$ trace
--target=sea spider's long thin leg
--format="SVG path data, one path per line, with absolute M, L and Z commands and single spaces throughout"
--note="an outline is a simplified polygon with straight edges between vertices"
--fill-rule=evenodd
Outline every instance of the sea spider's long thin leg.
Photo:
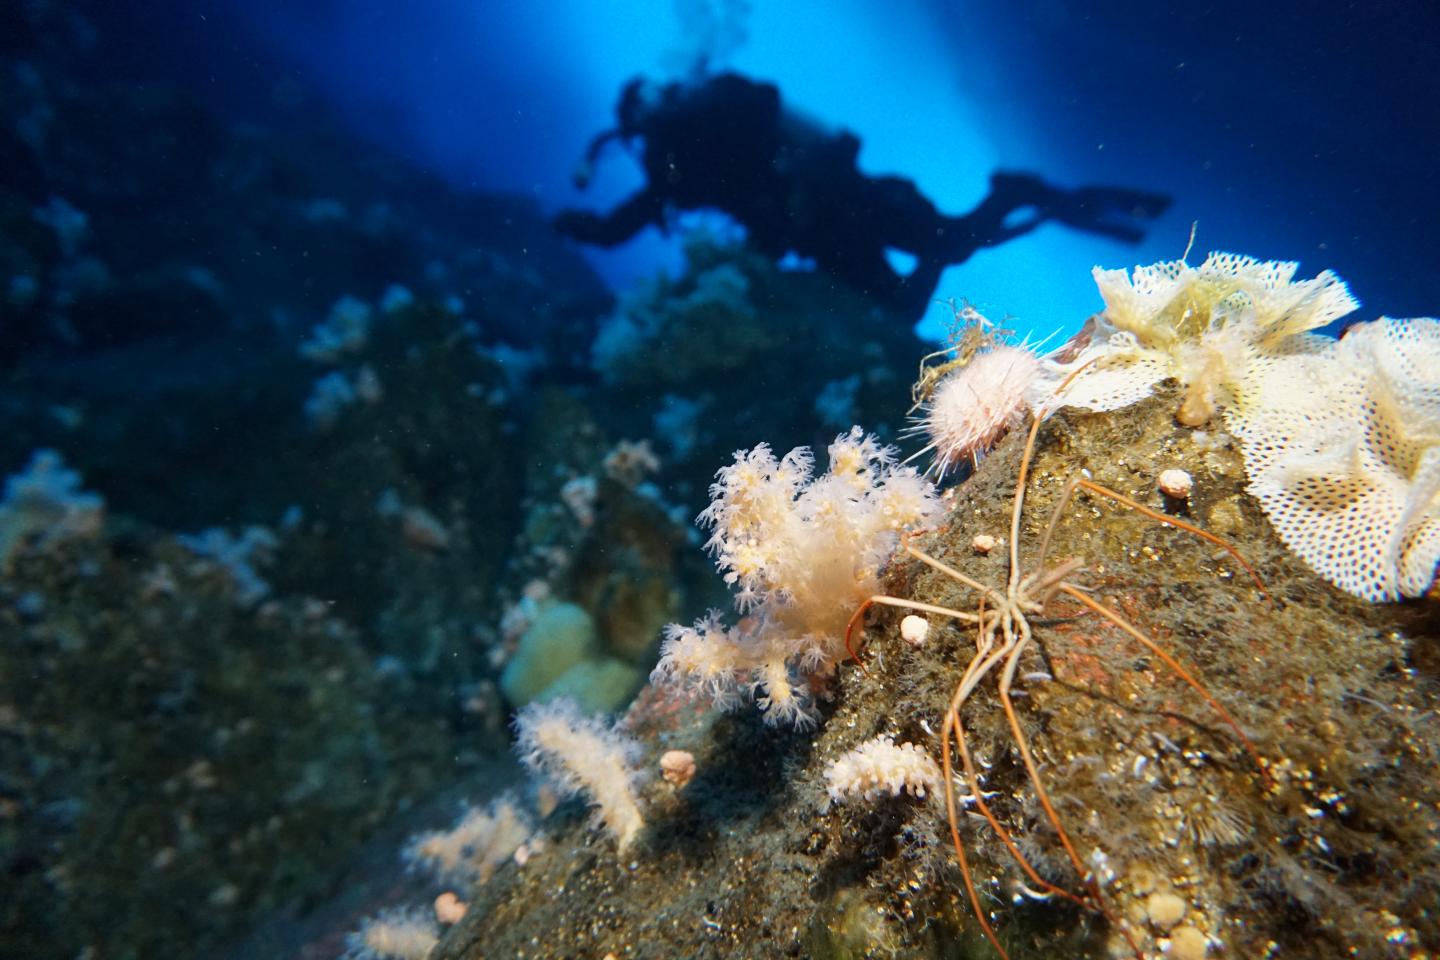
M 950 722 L 947 717 L 947 729 L 942 730 L 942 760 L 944 779 L 944 787 L 948 819 L 953 844 L 964 883 L 973 911 L 985 934 L 1003 960 L 1010 959 L 988 919 L 975 886 L 973 877 L 959 832 L 955 795 L 953 768 L 950 750 L 948 726 Z
M 1011 689 L 1020 658 L 1033 637 L 1023 614 L 1017 617 L 1021 636 L 1009 654 L 1001 673 L 998 687 L 1001 703 L 1030 781 L 1045 814 L 1077 872 L 1088 882 L 1092 892 L 1092 907 L 1102 914 L 1112 926 L 1124 936 L 1136 957 L 1143 960 L 1144 955 L 1124 924 L 1106 905 L 1099 880 L 1094 871 L 1086 867 L 1064 827 L 1044 785 L 1014 708 Z
M 1250 576 L 1266 601 L 1273 606 L 1273 601 L 1261 577 L 1235 546 L 1222 538 L 1188 522 L 1159 512 L 1107 487 L 1082 477 L 1072 477 L 1066 484 L 1056 501 L 1041 542 L 1037 566 L 1043 566 L 1054 533 L 1064 509 L 1078 488 L 1108 498 L 1157 522 L 1175 527 L 1207 541 L 1226 551 Z
M 981 593 L 982 597 L 988 596 L 998 603 L 1001 599 L 999 595 L 994 589 L 971 578 L 939 560 L 907 544 L 903 548 L 909 555 L 936 570 Z
M 976 806 L 1026 875 L 1038 887 L 1072 901 L 1083 907 L 1090 907 L 1088 901 L 1044 879 L 1018 848 L 1010 834 L 996 816 L 985 799 L 969 749 L 961 711 L 972 689 L 994 666 L 1008 655 L 1009 650 L 1002 646 L 995 654 L 982 660 L 983 653 L 973 659 L 952 698 L 942 730 L 943 754 L 948 757 L 949 737 L 953 736 L 961 756 L 968 783 Z M 981 650 L 987 649 L 993 642 L 982 638 L 978 643 Z M 953 776 L 948 765 L 945 774 L 947 778 Z
M 1020 634 L 1018 641 L 1009 645 L 1009 651 L 999 682 L 999 696 L 1022 760 L 1043 809 L 1058 835 L 1062 845 L 1075 868 L 1082 877 L 1090 873 L 1063 827 L 1040 777 L 1026 738 L 1020 725 L 1013 705 L 1010 690 L 1020 657 L 1031 641 L 1031 633 L 1028 624 L 1023 618 L 1019 618 Z
M 1032 883 L 1049 894 L 1057 895 L 1087 909 L 1095 907 L 1091 901 L 1045 879 L 1019 849 L 1009 831 L 999 820 L 982 794 L 977 772 L 968 747 L 968 739 L 958 707 L 954 707 L 947 716 L 946 725 L 960 753 L 967 783 L 971 790 L 974 803 L 1023 872 Z
M 1080 374 L 1097 362 L 1097 357 L 1081 365 L 1069 373 L 1056 389 L 1049 405 L 1035 408 L 1019 468 L 1011 516 L 1009 593 L 1013 598 L 1020 581 L 1019 532 L 1027 482 L 1038 431 L 1043 421 L 1058 405 L 1060 396 Z
M 847 624 L 844 641 L 848 655 L 866 673 L 864 666 L 852 641 L 855 629 L 872 606 L 878 604 L 937 614 L 970 623 L 980 623 L 983 617 L 940 606 L 884 595 L 874 595 L 862 603 L 852 615 Z M 998 596 L 993 589 L 969 577 L 902 541 L 901 549 L 913 557 L 982 594 L 982 598 L 988 595 L 998 600 Z
M 1020 526 L 1027 481 L 1037 435 L 1042 419 L 1036 415 L 1032 420 L 1025 447 L 1022 455 L 1013 499 L 1010 529 L 1010 567 L 1008 583 L 1009 596 L 1014 597 L 1019 586 L 1021 574 L 1019 547 Z
M 1274 784 L 1267 765 L 1251 740 L 1245 735 L 1238 722 L 1178 661 L 1155 642 L 1109 607 L 1087 596 L 1071 584 L 1061 584 L 1058 589 L 1114 624 L 1161 659 L 1171 670 L 1200 695 L 1232 730 L 1255 762 L 1268 783 L 1273 789 Z
M 950 741 L 954 734 L 964 761 L 972 794 L 978 804 L 984 804 L 978 779 L 974 773 L 968 750 L 963 739 L 963 729 L 960 725 L 959 710 L 976 683 L 986 674 L 994 662 L 987 655 L 993 643 L 993 632 L 987 630 L 984 621 L 984 596 L 982 592 L 978 614 L 981 619 L 976 655 L 971 659 L 954 694 L 942 728 L 942 768 L 948 823 L 963 881 L 975 915 L 985 935 L 1003 960 L 1010 959 L 987 917 L 979 896 L 959 832 Z M 986 805 L 981 807 L 992 824 L 996 823 Z M 990 666 L 983 665 L 989 659 Z

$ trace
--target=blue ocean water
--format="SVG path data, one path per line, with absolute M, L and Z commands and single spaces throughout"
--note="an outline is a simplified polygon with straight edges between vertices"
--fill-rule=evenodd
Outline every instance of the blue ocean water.
M 965 302 L 1020 340 L 1059 346 L 1104 306 L 1091 272 L 1228 251 L 1342 277 L 1361 308 L 1332 325 L 1439 311 L 1440 8 L 1424 0 L 1363 4 L 1178 4 L 865 0 L 484 3 L 473 0 L 148 0 L 25 0 L 0 11 L 0 410 L 0 471 L 0 955 L 20 957 L 340 956 L 361 918 L 409 898 L 402 847 L 424 868 L 436 858 L 411 841 L 525 783 L 509 753 L 515 708 L 564 693 L 592 712 L 621 712 L 645 686 L 665 626 L 729 603 L 693 522 L 733 450 L 822 446 L 857 423 L 909 455 L 924 444 L 901 439 L 919 359 L 942 344 Z

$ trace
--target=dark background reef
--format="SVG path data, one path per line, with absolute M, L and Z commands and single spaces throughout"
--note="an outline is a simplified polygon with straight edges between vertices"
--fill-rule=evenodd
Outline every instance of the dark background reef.
M 34 121 L 34 141 L 4 132 L 12 176 L 0 184 L 0 272 L 35 279 L 0 303 L 0 458 L 17 468 L 38 448 L 54 449 L 107 504 L 103 532 L 59 548 L 21 541 L 0 573 L 0 950 L 32 957 L 199 955 L 363 885 L 360 868 L 393 875 L 399 865 L 356 867 L 360 847 L 436 794 L 477 778 L 507 746 L 498 621 L 529 580 L 546 577 L 557 597 L 580 603 L 643 676 L 665 619 L 689 619 L 720 596 L 719 584 L 686 535 L 715 465 L 759 435 L 781 446 L 826 442 L 847 424 L 821 425 L 808 398 L 849 377 L 852 416 L 894 425 L 918 343 L 859 297 L 719 242 L 696 241 L 688 269 L 618 305 L 528 200 L 458 191 L 313 117 L 277 126 L 217 117 L 178 88 L 106 78 L 77 51 L 72 22 L 57 8 L 5 56 L 0 95 L 5 115 Z M 682 451 L 664 447 L 653 494 L 603 478 L 602 459 L 618 440 L 656 435 L 653 413 L 672 395 L 703 409 Z M 413 302 L 374 314 L 365 345 L 327 365 L 302 358 L 296 348 L 342 296 L 374 304 L 396 283 L 413 292 Z M 597 323 L 613 309 L 645 316 L 648 333 L 604 381 L 592 367 L 590 346 Z M 319 377 L 373 373 L 382 395 L 347 407 L 322 429 L 303 412 Z M 559 499 L 566 481 L 599 475 L 595 524 L 584 527 Z M 721 268 L 743 279 L 737 296 L 717 302 L 694 296 L 700 276 Z M 224 528 L 235 555 L 201 556 L 176 536 Z M 387 498 L 424 511 L 442 533 L 429 539 L 378 506 Z M 253 526 L 260 545 L 240 550 Z

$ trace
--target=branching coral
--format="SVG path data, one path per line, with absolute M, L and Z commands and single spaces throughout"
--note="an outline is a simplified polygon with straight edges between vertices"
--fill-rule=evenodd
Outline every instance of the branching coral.
M 826 678 L 845 654 L 844 635 L 849 610 L 878 589 L 878 573 L 894 548 L 901 530 L 934 517 L 941 510 L 932 486 L 912 469 L 895 464 L 893 453 L 856 427 L 829 446 L 829 471 L 812 479 L 813 459 L 808 448 L 797 448 L 777 461 L 767 444 L 736 453 L 734 464 L 721 469 L 711 490 L 713 502 L 699 517 L 714 530 L 708 544 L 728 583 L 738 587 L 735 604 L 747 616 L 739 627 L 727 628 L 716 611 L 689 627 L 670 625 L 654 679 L 686 682 L 725 706 L 753 694 L 769 722 L 807 725 L 813 721 L 811 685 Z

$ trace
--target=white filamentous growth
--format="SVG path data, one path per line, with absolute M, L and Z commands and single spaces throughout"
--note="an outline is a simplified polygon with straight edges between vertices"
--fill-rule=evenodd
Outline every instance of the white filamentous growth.
M 347 950 L 341 960 L 424 960 L 439 941 L 439 931 L 434 920 L 421 911 L 400 909 L 387 911 L 377 916 L 366 919 L 358 929 L 347 937 Z
M 532 703 L 517 714 L 515 723 L 518 736 L 516 748 L 523 761 L 534 771 L 544 776 L 559 794 L 567 796 L 583 794 L 596 809 L 597 819 L 616 840 L 622 853 L 645 825 L 636 790 L 639 774 L 638 766 L 641 744 L 618 733 L 610 724 L 597 718 L 582 716 L 574 701 L 559 698 L 551 703 Z

